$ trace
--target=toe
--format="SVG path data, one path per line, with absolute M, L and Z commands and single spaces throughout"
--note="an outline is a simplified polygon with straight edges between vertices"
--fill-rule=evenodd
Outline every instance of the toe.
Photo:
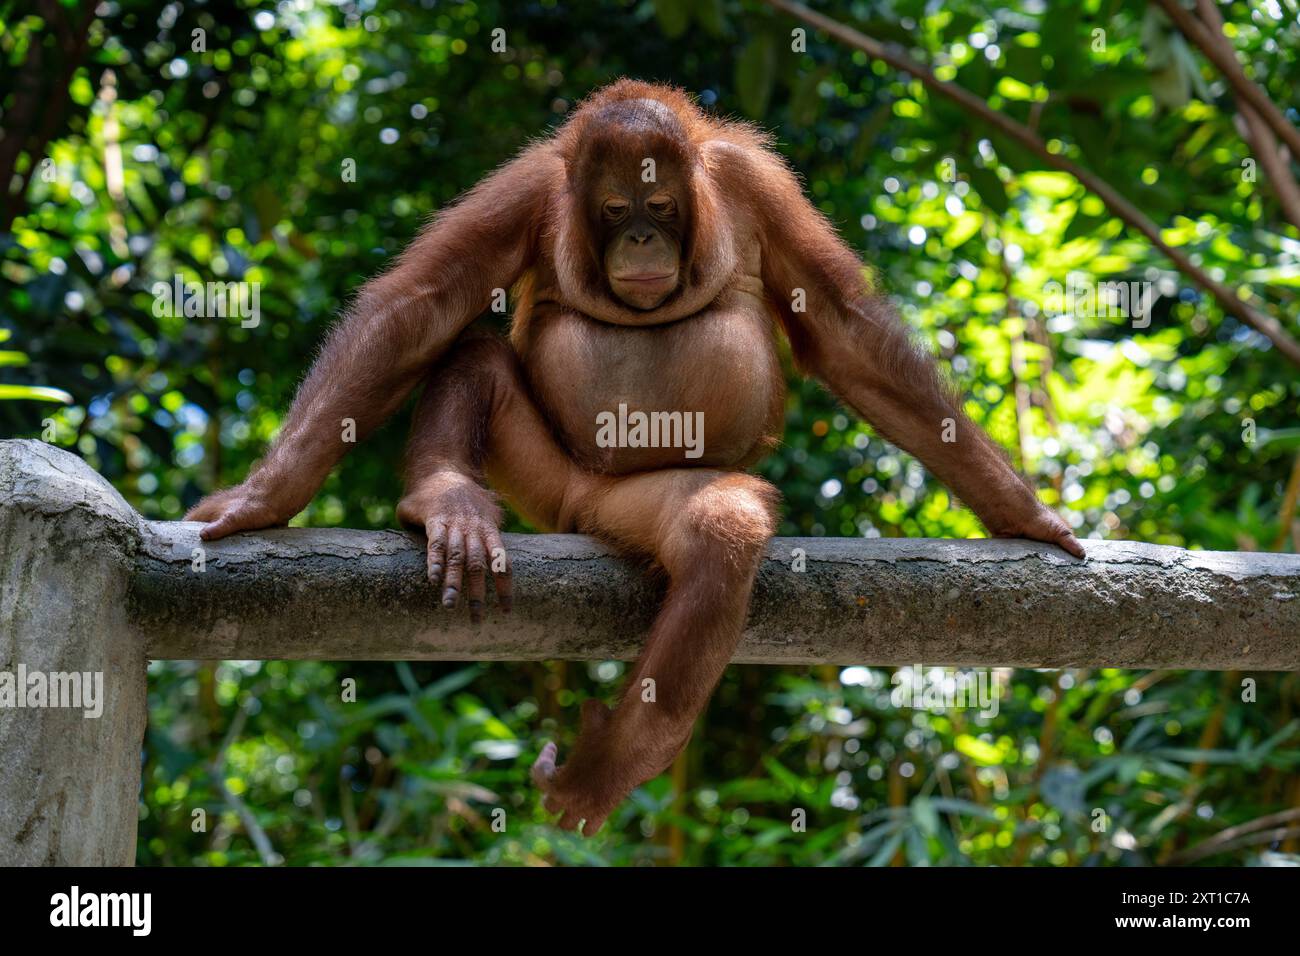
M 548 742 L 542 749 L 540 754 L 532 766 L 531 775 L 535 784 L 544 789 L 552 783 L 556 770 L 556 760 L 558 753 L 558 746 L 553 742 Z

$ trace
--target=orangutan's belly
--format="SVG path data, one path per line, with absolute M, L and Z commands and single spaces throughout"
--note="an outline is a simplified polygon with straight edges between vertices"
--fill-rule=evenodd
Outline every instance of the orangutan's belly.
M 524 359 L 533 391 L 566 448 L 584 466 L 603 473 L 618 474 L 669 467 L 740 467 L 758 458 L 781 427 L 784 382 L 775 345 L 773 322 L 765 304 L 755 295 L 735 290 L 723 296 L 709 309 L 675 323 L 645 327 L 606 324 L 558 307 L 540 308 L 532 316 Z

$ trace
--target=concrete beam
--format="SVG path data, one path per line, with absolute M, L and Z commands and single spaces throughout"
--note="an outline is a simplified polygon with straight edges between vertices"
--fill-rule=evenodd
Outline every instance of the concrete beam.
M 661 596 L 663 583 L 588 537 L 555 535 L 506 535 L 515 573 L 515 611 L 507 616 L 492 606 L 484 623 L 472 625 L 465 610 L 443 611 L 425 578 L 423 540 L 405 532 L 283 529 L 200 543 L 197 523 L 146 522 L 81 458 L 38 441 L 0 441 L 0 864 L 128 865 L 133 861 L 141 741 L 146 720 L 146 658 L 522 660 L 635 658 Z M 774 539 L 761 566 L 749 622 L 735 660 L 750 663 L 923 664 L 1280 670 L 1300 669 L 1300 555 L 1200 552 L 1128 542 L 1088 541 L 1085 562 L 1043 545 L 1017 541 L 806 539 Z M 87 707 L 13 707 L 15 676 L 35 674 L 102 674 L 101 715 L 86 718 Z

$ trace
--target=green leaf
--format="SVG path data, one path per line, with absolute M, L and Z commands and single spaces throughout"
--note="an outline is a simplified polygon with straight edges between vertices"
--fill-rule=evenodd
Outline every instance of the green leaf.
M 928 797 L 916 797 L 911 804 L 912 816 L 920 832 L 928 836 L 934 836 L 938 834 L 940 824 L 938 812 L 934 804 Z
M 999 215 L 1003 215 L 1009 210 L 1009 203 L 1005 187 L 1001 179 L 990 169 L 977 167 L 970 170 L 969 177 L 972 184 L 986 206 Z
M 694 5 L 696 20 L 710 36 L 722 36 L 727 32 L 723 0 L 701 0 Z
M 689 0 L 655 0 L 654 4 L 656 16 L 662 30 L 670 38 L 675 38 L 684 34 L 689 27 L 691 16 L 691 6 Z
M 1090 235 L 1097 229 L 1108 221 L 1109 217 L 1104 215 L 1091 216 L 1078 211 L 1073 217 L 1062 237 L 1062 242 L 1069 242 Z
M 967 210 L 957 217 L 943 236 L 943 244 L 950 249 L 956 249 L 979 232 L 984 221 L 984 216 L 977 212 Z
M 962 734 L 956 737 L 954 745 L 956 750 L 978 763 L 984 765 L 993 766 L 1000 765 L 1003 761 L 1002 753 L 998 748 L 978 738 L 968 734 Z
M 0 384 L 0 400 L 32 400 L 71 404 L 74 400 L 72 395 L 60 389 L 44 386 Z
M 1017 101 L 1033 101 L 1037 97 L 1034 88 L 1027 84 L 1010 76 L 1004 76 L 999 79 L 996 89 L 997 93 L 1010 100 Z
M 785 787 L 790 794 L 800 793 L 801 778 L 772 757 L 763 757 L 763 765 L 771 776 Z
M 1275 446 L 1279 450 L 1300 449 L 1300 428 L 1293 427 L 1280 429 L 1260 429 L 1257 434 L 1256 448 L 1260 449 L 1270 446 Z
M 829 72 L 829 68 L 823 67 L 818 69 L 801 74 L 795 82 L 792 91 L 790 105 L 791 121 L 800 126 L 808 126 L 815 122 L 822 103 L 818 88 Z
M 752 119 L 760 119 L 765 115 L 774 84 L 776 60 L 776 44 L 773 35 L 761 34 L 752 38 L 738 57 L 735 72 L 737 94 L 743 111 Z
M 954 812 L 960 814 L 977 817 L 1000 823 L 1001 819 L 995 810 L 960 798 L 934 797 L 927 800 L 936 811 L 943 812 Z
M 894 834 L 868 862 L 867 867 L 882 867 L 888 864 L 905 838 L 906 831 L 901 831 Z
M 472 683 L 482 673 L 482 668 L 476 664 L 452 673 L 436 681 L 420 692 L 420 697 L 426 701 L 438 700 Z

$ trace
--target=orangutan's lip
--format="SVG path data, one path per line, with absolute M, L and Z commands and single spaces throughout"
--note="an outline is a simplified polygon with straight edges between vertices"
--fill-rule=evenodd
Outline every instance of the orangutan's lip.
M 614 277 L 615 281 L 624 282 L 656 283 L 675 278 L 674 274 L 643 274 Z

